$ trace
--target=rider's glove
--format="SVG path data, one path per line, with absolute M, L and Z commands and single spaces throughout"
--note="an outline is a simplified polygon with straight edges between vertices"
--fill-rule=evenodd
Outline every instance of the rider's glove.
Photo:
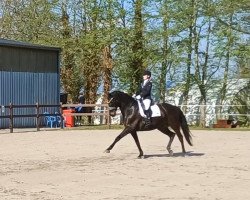
M 141 98 L 140 94 L 139 96 L 138 94 L 136 97 L 137 100 L 140 100 Z
M 135 98 L 136 98 L 136 94 L 133 94 L 132 97 Z

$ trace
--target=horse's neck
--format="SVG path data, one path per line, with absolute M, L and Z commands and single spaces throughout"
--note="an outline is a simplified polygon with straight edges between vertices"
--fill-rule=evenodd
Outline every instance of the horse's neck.
M 127 110 L 132 108 L 133 106 L 135 109 L 139 109 L 137 103 L 136 103 L 132 101 L 127 101 L 129 102 L 125 102 L 121 103 L 121 107 L 120 108 L 121 112 L 123 115 L 124 116 Z

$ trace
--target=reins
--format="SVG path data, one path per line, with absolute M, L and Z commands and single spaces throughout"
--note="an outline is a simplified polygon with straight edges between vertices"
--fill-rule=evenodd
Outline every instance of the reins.
M 108 104 L 113 100 L 113 96 L 108 102 Z

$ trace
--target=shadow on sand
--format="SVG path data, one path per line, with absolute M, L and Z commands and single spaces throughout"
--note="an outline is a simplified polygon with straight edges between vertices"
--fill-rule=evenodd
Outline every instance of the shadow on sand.
M 186 153 L 184 156 L 182 152 L 176 153 L 175 152 L 173 156 L 171 156 L 168 154 L 154 154 L 144 155 L 144 157 L 145 159 L 155 157 L 198 157 L 206 155 L 203 153 L 194 153 L 191 151 L 190 151 L 186 152 Z

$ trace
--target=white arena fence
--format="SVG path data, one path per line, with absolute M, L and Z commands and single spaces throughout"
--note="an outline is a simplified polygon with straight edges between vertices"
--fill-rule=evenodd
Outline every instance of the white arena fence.
M 206 127 L 211 127 L 216 123 L 218 119 L 230 119 L 234 121 L 235 122 L 240 121 L 242 117 L 243 117 L 247 118 L 248 122 L 249 125 L 250 121 L 250 111 L 249 107 L 245 110 L 248 112 L 241 114 L 230 111 L 230 108 L 237 107 L 247 107 L 247 105 L 201 105 L 195 104 L 197 105 L 178 105 L 182 111 L 185 107 L 186 109 L 186 113 L 184 113 L 186 117 L 187 121 L 189 125 L 197 125 L 200 119 L 201 115 L 201 108 L 206 106 L 205 111 L 205 121 Z M 122 122 L 122 117 L 120 112 L 118 108 L 117 115 L 117 116 L 111 118 L 111 124 L 121 124 Z M 94 124 L 99 124 L 103 122 L 102 117 L 100 116 L 95 116 L 94 119 Z M 98 109 L 98 107 L 93 111 L 96 112 L 103 112 L 103 110 L 99 107 Z
M 187 119 L 189 125 L 194 125 L 200 120 L 202 107 L 205 107 L 205 121 L 206 127 L 210 127 L 218 121 L 216 120 L 223 119 L 229 119 L 234 121 L 235 122 L 240 121 L 243 117 L 247 119 L 248 125 L 250 122 L 250 107 L 246 105 L 214 105 L 216 104 L 210 105 L 201 105 L 195 104 L 197 105 L 179 105 L 182 111 L 186 109 L 186 111 L 185 115 Z M 245 109 L 245 113 L 240 113 L 242 114 L 237 113 L 233 108 L 235 107 L 242 107 L 240 108 L 246 107 Z
M 250 124 L 250 105 L 214 105 L 216 104 L 208 105 L 198 105 L 200 104 L 192 105 L 190 104 L 186 105 L 178 105 L 182 111 L 186 110 L 185 114 L 187 121 L 189 125 L 198 125 L 201 117 L 201 110 L 205 107 L 205 127 L 211 127 L 216 124 L 217 120 L 224 119 L 228 120 L 229 119 L 236 122 L 244 120 L 245 123 L 248 127 Z M 71 113 L 70 115 L 77 117 L 78 116 L 92 116 L 92 123 L 97 124 L 107 124 L 108 126 L 111 124 L 122 124 L 122 117 L 121 113 L 119 109 L 117 111 L 117 116 L 109 118 L 109 110 L 107 104 L 82 104 L 83 107 L 93 107 L 92 113 Z M 50 107 L 54 106 L 62 108 L 69 107 L 69 108 L 79 106 L 79 104 L 50 105 L 42 105 L 37 103 L 36 105 L 13 105 L 5 106 L 4 109 L 1 106 L 0 109 L 1 111 L 0 118 L 11 118 L 8 116 L 2 116 L 2 114 L 5 114 L 5 108 L 30 107 L 34 108 L 34 113 L 31 115 L 11 115 L 13 119 L 13 117 L 33 117 L 37 118 L 37 128 L 39 131 L 39 121 L 40 117 L 44 115 L 38 111 L 40 107 Z M 240 113 L 236 111 L 235 107 L 242 108 Z M 13 130 L 13 121 L 10 125 L 10 130 L 14 131 Z M 56 115 L 60 115 L 64 113 L 61 110 L 61 114 L 53 114 Z

